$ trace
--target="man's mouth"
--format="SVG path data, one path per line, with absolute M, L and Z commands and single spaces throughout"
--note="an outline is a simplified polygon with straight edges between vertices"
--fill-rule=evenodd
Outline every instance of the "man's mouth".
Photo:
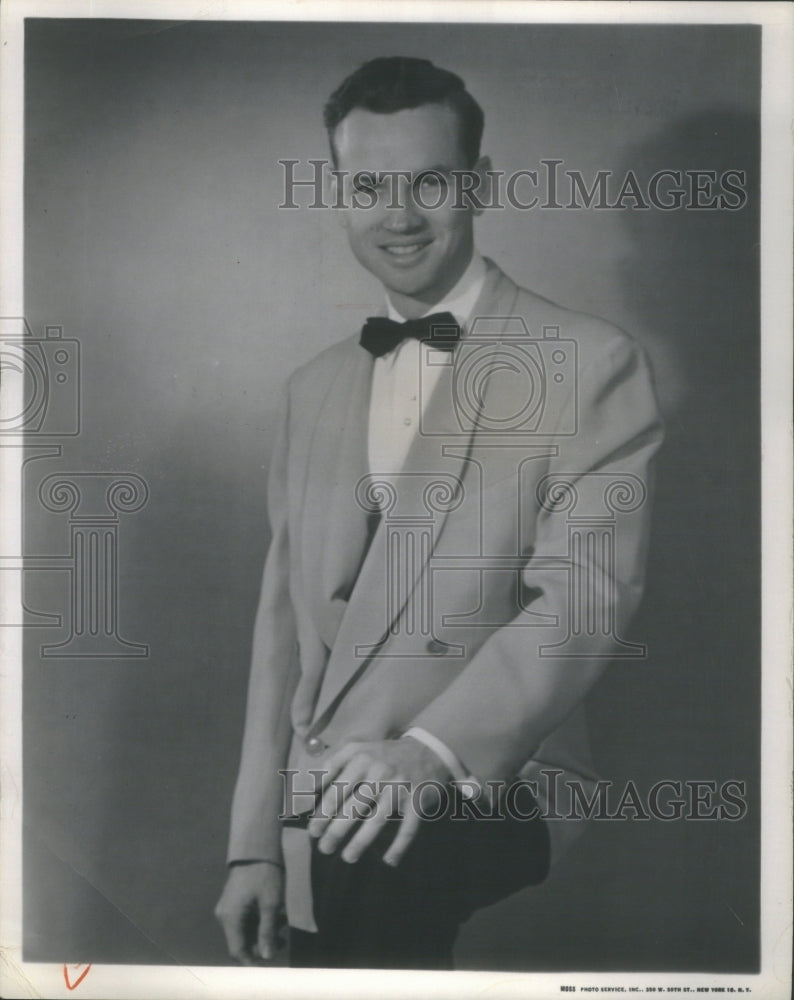
M 418 241 L 419 242 L 383 245 L 380 248 L 393 257 L 408 260 L 422 252 L 429 245 L 431 241 L 428 240 Z

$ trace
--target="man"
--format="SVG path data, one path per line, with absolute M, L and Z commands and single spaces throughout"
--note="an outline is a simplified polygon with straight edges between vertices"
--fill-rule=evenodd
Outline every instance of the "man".
M 611 657 L 641 655 L 641 649 L 620 638 L 640 599 L 648 524 L 649 466 L 662 434 L 646 361 L 630 337 L 601 320 L 573 313 L 518 287 L 474 247 L 474 218 L 487 200 L 490 161 L 480 155 L 483 114 L 458 77 L 417 58 L 381 58 L 363 65 L 338 88 L 324 109 L 338 184 L 335 196 L 353 254 L 386 288 L 385 312 L 291 376 L 269 478 L 268 502 L 272 532 L 256 622 L 242 759 L 232 809 L 228 880 L 217 909 L 232 955 L 245 964 L 274 955 L 277 924 L 285 898 L 293 965 L 450 968 L 457 928 L 475 910 L 539 880 L 579 830 L 575 797 L 593 785 L 581 702 Z

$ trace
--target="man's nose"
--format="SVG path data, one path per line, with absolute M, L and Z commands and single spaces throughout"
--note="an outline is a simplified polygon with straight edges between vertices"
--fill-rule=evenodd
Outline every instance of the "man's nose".
M 401 177 L 398 184 L 386 206 L 386 215 L 385 224 L 388 229 L 394 232 L 411 232 L 423 228 L 425 224 L 424 216 L 414 201 L 412 185 Z
M 395 232 L 413 231 L 424 227 L 425 223 L 424 217 L 412 200 L 410 193 L 401 193 L 399 204 L 387 208 L 385 224 L 388 229 Z
M 415 208 L 404 207 L 404 208 L 389 210 L 385 224 L 386 228 L 393 232 L 411 232 L 421 229 L 424 225 L 424 221 L 421 216 Z

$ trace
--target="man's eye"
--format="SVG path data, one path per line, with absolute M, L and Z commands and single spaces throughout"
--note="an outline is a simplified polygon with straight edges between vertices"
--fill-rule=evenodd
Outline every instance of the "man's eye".
M 440 193 L 446 191 L 448 184 L 447 180 L 443 175 L 438 172 L 428 172 L 417 177 L 414 182 L 414 190 L 425 196 L 429 196 L 438 197 Z

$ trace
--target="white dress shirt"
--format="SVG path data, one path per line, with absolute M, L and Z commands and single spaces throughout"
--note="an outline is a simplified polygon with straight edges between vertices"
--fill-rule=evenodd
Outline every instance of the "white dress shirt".
M 423 353 L 423 345 L 414 338 L 406 338 L 395 349 L 374 361 L 369 414 L 368 453 L 370 474 L 386 479 L 400 471 L 419 427 L 422 414 L 443 367 L 447 352 L 430 349 Z M 475 252 L 466 270 L 447 296 L 423 314 L 450 312 L 463 330 L 468 323 L 485 281 L 486 266 L 482 256 Z M 402 735 L 412 737 L 429 747 L 446 765 L 464 796 L 476 798 L 481 786 L 450 749 L 441 740 L 419 727 L 413 727 Z M 388 317 L 399 322 L 404 320 L 387 296 Z
M 387 476 L 400 470 L 419 426 L 421 416 L 432 390 L 443 368 L 443 364 L 432 364 L 433 360 L 445 361 L 446 352 L 429 349 L 423 359 L 422 344 L 414 338 L 407 338 L 392 351 L 374 361 L 369 416 L 368 451 L 370 473 Z M 482 257 L 477 252 L 459 280 L 444 299 L 427 310 L 424 315 L 449 311 L 463 329 L 467 324 L 485 281 L 486 267 Z M 387 296 L 388 317 L 398 322 L 405 321 Z

